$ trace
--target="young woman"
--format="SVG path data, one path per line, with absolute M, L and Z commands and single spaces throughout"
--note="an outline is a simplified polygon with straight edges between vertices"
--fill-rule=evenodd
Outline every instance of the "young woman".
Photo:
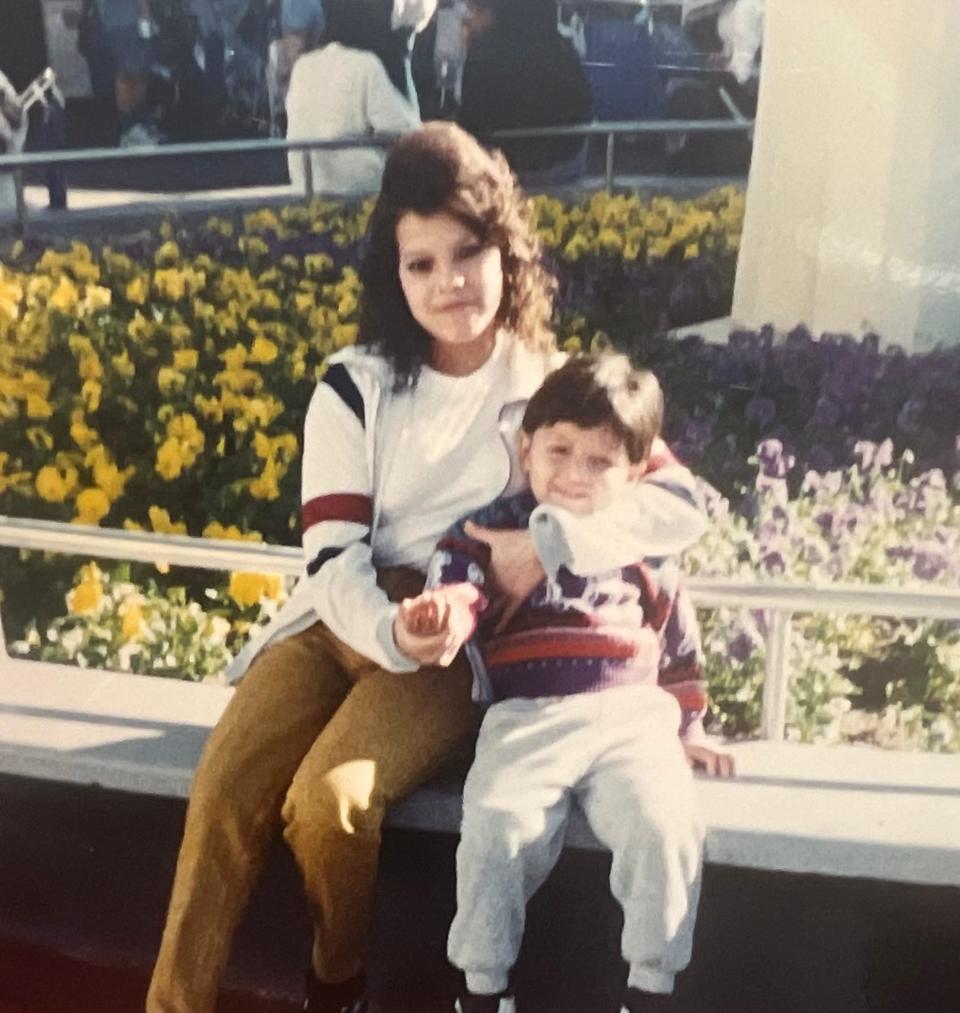
M 407 136 L 391 150 L 370 228 L 361 313 L 361 346 L 334 356 L 308 410 L 304 433 L 302 513 L 305 574 L 273 625 L 237 658 L 232 674 L 244 677 L 206 747 L 195 777 L 168 918 L 147 1002 L 149 1013 L 204 1013 L 212 1008 L 235 928 L 273 836 L 280 827 L 300 866 L 316 927 L 305 1010 L 360 1013 L 366 1009 L 363 957 L 385 809 L 438 770 L 476 730 L 469 668 L 462 658 L 446 669 L 416 666 L 425 646 L 395 635 L 396 602 L 421 590 L 423 572 L 438 538 L 454 520 L 505 491 L 516 468 L 505 436 L 556 357 L 548 325 L 552 292 L 524 201 L 505 163 L 454 125 L 436 123 Z M 564 563 L 585 573 L 611 565 L 611 556 L 680 549 L 700 533 L 703 519 L 689 497 L 688 472 L 672 467 L 672 483 L 639 482 L 633 502 L 583 519 L 557 511 L 532 532 L 480 532 L 492 546 L 492 572 L 504 609 L 524 598 L 549 568 Z

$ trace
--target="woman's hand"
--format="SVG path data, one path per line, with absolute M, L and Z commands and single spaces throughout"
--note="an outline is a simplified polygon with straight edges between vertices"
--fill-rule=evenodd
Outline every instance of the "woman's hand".
M 496 628 L 497 633 L 505 628 L 517 610 L 546 575 L 528 530 L 504 530 L 482 527 L 468 520 L 464 528 L 470 537 L 485 543 L 490 547 L 491 555 L 489 576 L 492 581 L 494 595 L 492 603 L 494 612 L 500 614 Z
M 425 591 L 419 597 L 402 600 L 394 623 L 394 639 L 400 651 L 422 665 L 439 665 L 446 668 L 475 629 L 475 614 L 485 606 L 485 599 L 478 589 L 469 584 L 462 584 Z
M 717 750 L 705 745 L 683 742 L 683 747 L 687 760 L 691 767 L 702 770 L 709 776 L 730 777 L 735 774 L 734 758 L 731 754 Z

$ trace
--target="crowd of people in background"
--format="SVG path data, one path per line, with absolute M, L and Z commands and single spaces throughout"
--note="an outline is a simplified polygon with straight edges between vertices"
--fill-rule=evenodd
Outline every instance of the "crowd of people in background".
M 87 61 L 93 96 L 112 110 L 117 142 L 129 146 L 271 134 L 296 140 L 341 138 L 370 133 L 401 134 L 432 118 L 454 119 L 486 143 L 502 130 L 564 127 L 600 121 L 703 115 L 704 104 L 675 102 L 676 82 L 663 80 L 660 64 L 690 61 L 712 47 L 747 93 L 756 79 L 764 0 L 688 0 L 676 22 L 656 20 L 646 5 L 548 0 L 81 0 L 76 45 Z M 9 100 L 48 64 L 41 0 L 10 0 L 13 15 L 0 39 L 0 73 L 6 74 L 8 99 L 0 111 L 14 147 L 16 114 Z M 379 149 L 353 149 L 347 152 L 291 150 L 288 160 L 291 183 L 303 191 L 309 170 L 315 190 L 335 193 L 370 191 L 377 187 L 384 156 Z M 588 145 L 582 134 L 497 140 L 524 184 L 539 186 L 576 181 L 583 175 Z M 34 111 L 30 135 L 34 148 L 63 147 L 63 109 Z M 50 174 L 51 207 L 64 204 L 62 181 Z

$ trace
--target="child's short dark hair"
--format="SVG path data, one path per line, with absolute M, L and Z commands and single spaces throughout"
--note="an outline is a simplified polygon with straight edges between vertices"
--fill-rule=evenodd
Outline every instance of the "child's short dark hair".
M 547 377 L 528 403 L 522 422 L 523 431 L 531 437 L 538 429 L 561 422 L 569 422 L 586 429 L 608 425 L 624 444 L 630 463 L 641 463 L 649 457 L 653 442 L 660 433 L 663 420 L 663 394 L 657 378 L 651 371 L 633 368 L 625 354 L 605 353 L 599 356 L 579 356 L 571 359 Z

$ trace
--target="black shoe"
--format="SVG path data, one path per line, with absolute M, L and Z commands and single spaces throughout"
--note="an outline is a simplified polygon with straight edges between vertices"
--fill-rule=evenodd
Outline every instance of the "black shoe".
M 503 992 L 492 995 L 480 995 L 463 991 L 457 1001 L 455 1007 L 455 1013 L 515 1013 L 515 1007 L 513 998 L 508 992 Z
M 311 969 L 306 972 L 306 995 L 302 1010 L 306 1013 L 367 1013 L 368 1007 L 365 975 L 361 973 L 341 983 L 332 984 L 319 981 Z
M 621 1013 L 678 1013 L 678 1008 L 674 1002 L 672 994 L 656 993 L 645 992 L 633 987 L 629 987 L 625 995 Z

